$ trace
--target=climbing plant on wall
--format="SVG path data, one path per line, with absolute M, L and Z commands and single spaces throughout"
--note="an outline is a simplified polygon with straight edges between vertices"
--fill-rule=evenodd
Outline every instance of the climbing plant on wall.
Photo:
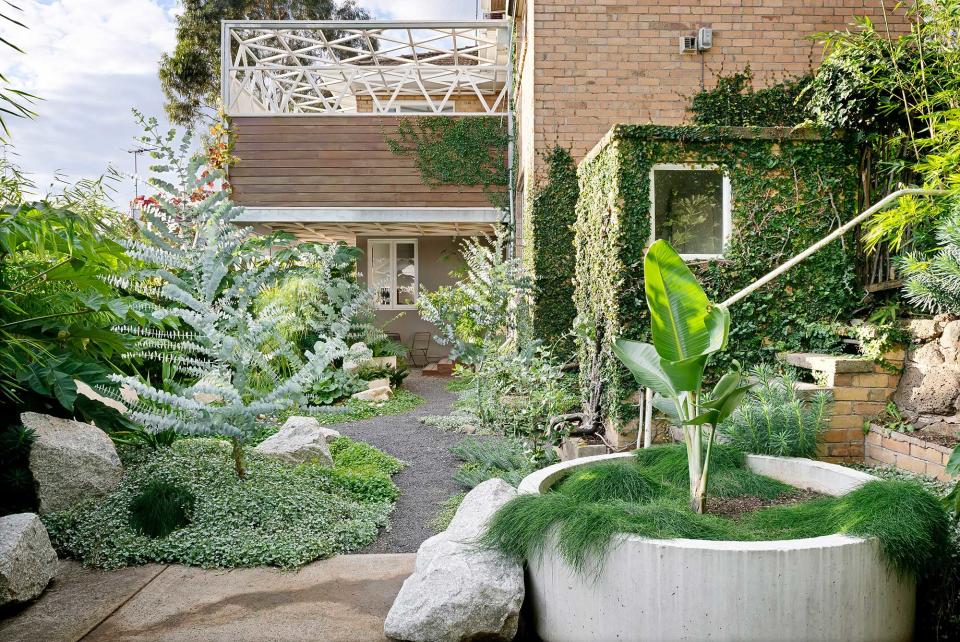
M 780 126 L 795 126 L 809 119 L 808 98 L 804 93 L 811 80 L 809 76 L 788 79 L 766 88 L 754 89 L 752 70 L 748 66 L 743 71 L 727 75 L 719 75 L 715 86 L 697 93 L 692 97 L 689 109 L 692 123 L 700 125 L 773 127 Z
M 533 328 L 536 337 L 557 346 L 557 354 L 568 356 L 574 351 L 571 330 L 576 313 L 573 302 L 573 225 L 576 219 L 576 205 L 579 193 L 576 165 L 568 149 L 557 146 L 549 150 L 543 157 L 546 168 L 545 180 L 533 193 L 523 220 L 524 258 L 535 279 L 533 311 Z
M 849 141 L 812 133 L 698 126 L 673 127 L 617 125 L 599 148 L 581 164 L 575 240 L 576 259 L 575 302 L 580 322 L 593 327 L 601 342 L 578 341 L 579 362 L 589 363 L 596 349 L 606 351 L 613 338 L 646 339 L 647 329 L 641 264 L 650 236 L 650 173 L 654 163 L 711 163 L 728 175 L 731 184 L 733 233 L 722 260 L 702 261 L 691 266 L 713 300 L 722 300 L 826 234 L 835 225 L 852 217 L 856 211 L 856 154 Z M 836 346 L 837 337 L 830 325 L 852 312 L 861 299 L 854 289 L 853 251 L 837 241 L 778 280 L 735 306 L 729 346 L 714 362 L 723 366 L 735 359 L 745 367 L 773 360 L 780 350 L 825 350 Z M 605 387 L 604 411 L 617 420 L 636 410 L 622 405 L 634 387 L 625 371 L 603 354 Z
M 505 121 L 499 117 L 475 117 L 424 116 L 400 119 L 395 136 L 386 139 L 393 154 L 413 160 L 424 184 L 428 186 L 451 185 L 481 186 L 494 206 L 505 210 L 508 204 L 506 188 L 509 176 L 506 158 L 509 140 Z

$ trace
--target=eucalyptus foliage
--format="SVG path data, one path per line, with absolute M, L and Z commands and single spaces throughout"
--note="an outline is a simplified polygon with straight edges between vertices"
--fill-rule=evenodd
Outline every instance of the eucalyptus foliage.
M 161 381 L 149 381 L 139 376 L 113 376 L 114 381 L 133 390 L 138 398 L 129 411 L 130 418 L 155 432 L 170 430 L 189 435 L 220 435 L 233 440 L 236 472 L 244 476 L 242 442 L 257 430 L 257 415 L 270 415 L 304 399 L 304 391 L 337 359 L 348 355 L 347 340 L 354 310 L 360 305 L 361 295 L 344 297 L 325 319 L 324 332 L 309 351 L 301 351 L 280 330 L 292 321 L 292 314 L 276 305 L 256 306 L 257 295 L 276 281 L 283 259 L 268 260 L 264 254 L 265 243 L 234 223 L 242 211 L 230 201 L 221 170 L 206 168 L 203 155 L 188 157 L 189 133 L 181 140 L 178 151 L 171 146 L 174 134 L 158 135 L 155 121 L 149 121 L 147 142 L 156 148 L 154 170 L 158 175 L 148 180 L 158 193 L 140 204 L 138 223 L 143 238 L 122 241 L 129 255 L 138 262 L 136 268 L 115 283 L 141 297 L 140 310 L 165 328 L 149 329 L 127 326 L 121 329 L 137 339 L 129 357 L 162 363 L 170 374 Z M 268 242 L 279 255 L 295 249 L 276 245 L 283 239 L 272 239 Z M 173 175 L 173 181 L 164 180 L 163 175 Z

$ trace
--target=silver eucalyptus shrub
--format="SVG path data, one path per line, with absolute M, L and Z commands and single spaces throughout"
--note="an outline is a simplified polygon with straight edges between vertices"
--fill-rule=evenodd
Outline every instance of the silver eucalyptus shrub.
M 461 393 L 457 421 L 474 430 L 521 438 L 527 443 L 535 460 L 544 459 L 550 418 L 568 411 L 578 401 L 566 383 L 561 365 L 553 356 L 549 349 L 533 336 L 530 318 L 530 302 L 534 286 L 532 278 L 519 259 L 506 257 L 507 236 L 501 233 L 494 239 L 467 239 L 460 245 L 465 267 L 456 284 L 422 292 L 417 301 L 421 316 L 438 327 L 437 343 L 450 346 L 450 356 L 466 366 L 459 374 L 471 383 Z M 451 428 L 449 418 L 427 417 L 425 423 Z
M 138 201 L 140 237 L 124 240 L 123 245 L 139 267 L 116 280 L 116 285 L 141 298 L 142 311 L 165 329 L 125 327 L 119 329 L 135 338 L 135 348 L 126 357 L 160 363 L 163 375 L 158 382 L 138 376 L 114 375 L 115 382 L 135 391 L 136 397 L 128 416 L 151 432 L 172 431 L 187 435 L 215 435 L 231 439 L 237 475 L 244 477 L 243 443 L 256 429 L 257 416 L 271 414 L 303 400 L 304 392 L 336 359 L 348 356 L 347 337 L 363 295 L 358 288 L 337 301 L 337 308 L 329 310 L 322 325 L 324 332 L 309 350 L 301 350 L 280 330 L 292 323 L 292 312 L 277 304 L 257 305 L 257 296 L 276 281 L 282 268 L 296 261 L 298 249 L 288 239 L 256 237 L 249 229 L 234 224 L 242 210 L 232 203 L 223 171 L 209 166 L 203 154 L 188 156 L 191 136 L 185 135 L 177 150 L 173 149 L 174 133 L 160 134 L 155 119 L 149 120 L 143 142 L 155 149 L 150 183 L 157 195 Z M 326 256 L 320 250 L 313 258 Z

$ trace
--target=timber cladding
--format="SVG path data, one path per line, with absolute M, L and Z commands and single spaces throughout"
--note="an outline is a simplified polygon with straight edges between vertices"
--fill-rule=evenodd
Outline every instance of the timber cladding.
M 239 160 L 229 171 L 235 201 L 238 205 L 256 207 L 491 207 L 490 202 L 480 186 L 446 185 L 430 187 L 424 185 L 412 159 L 399 157 L 392 153 L 386 139 L 395 135 L 400 116 L 299 116 L 295 117 L 239 117 L 230 119 L 235 143 L 233 153 Z

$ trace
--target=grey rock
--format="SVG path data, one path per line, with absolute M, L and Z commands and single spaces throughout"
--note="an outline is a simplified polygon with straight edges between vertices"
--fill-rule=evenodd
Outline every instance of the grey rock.
M 0 517 L 0 606 L 15 602 L 24 602 L 34 599 L 42 593 L 56 572 L 58 565 L 57 555 L 51 545 L 46 529 L 38 516 L 32 513 L 21 513 Z
M 465 497 L 448 529 L 424 542 L 418 551 L 414 572 L 404 583 L 385 621 L 384 631 L 387 636 L 398 640 L 450 642 L 481 639 L 490 640 L 512 640 L 517 632 L 520 608 L 524 597 L 524 582 L 522 565 L 498 552 L 480 547 L 475 541 L 483 532 L 489 520 L 499 507 L 517 495 L 517 491 L 501 480 L 493 479 L 480 484 Z
M 941 348 L 951 349 L 955 350 L 960 349 L 960 321 L 951 321 L 945 325 L 939 341 Z
M 337 434 L 329 439 L 333 440 L 339 433 L 320 427 L 316 419 L 309 417 L 289 417 L 279 431 L 255 447 L 254 451 L 264 456 L 280 460 L 287 463 L 296 464 L 312 461 L 325 465 L 332 465 L 333 461 L 328 445 L 328 436 L 331 432 Z
M 936 338 L 940 336 L 944 324 L 936 319 L 912 319 L 905 324 L 905 328 L 914 339 L 922 341 Z
M 916 365 L 923 369 L 933 366 L 939 365 L 944 363 L 944 357 L 940 350 L 939 344 L 935 340 L 922 345 L 908 354 L 906 360 L 911 363 Z
M 948 365 L 932 366 L 925 374 L 915 367 L 906 368 L 902 376 L 894 400 L 898 407 L 904 411 L 922 414 L 951 415 L 957 410 L 956 401 L 960 393 L 960 374 Z
M 120 483 L 123 473 L 122 465 L 112 441 L 102 430 L 93 425 L 31 412 L 21 414 L 21 423 L 35 432 L 35 438 L 30 450 L 29 467 L 36 485 L 40 513 L 44 514 L 70 508 L 82 501 L 103 496 L 114 490 Z

